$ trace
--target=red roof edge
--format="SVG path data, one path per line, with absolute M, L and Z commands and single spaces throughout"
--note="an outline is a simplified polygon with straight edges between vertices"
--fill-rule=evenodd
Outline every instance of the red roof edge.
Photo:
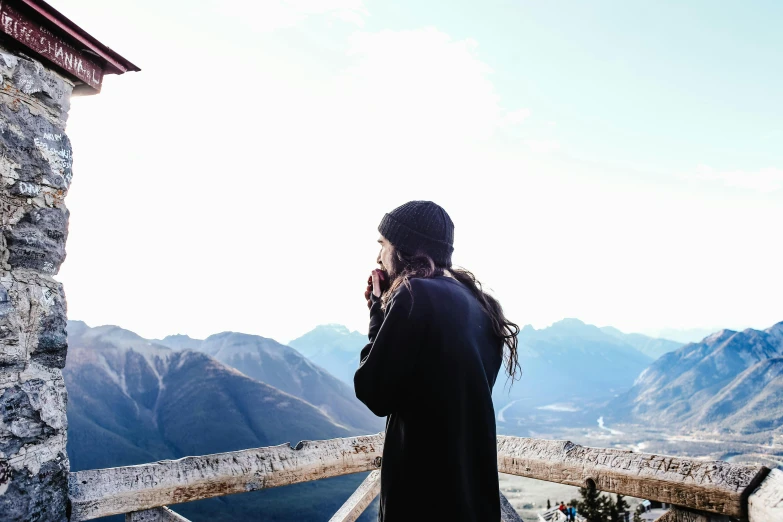
M 122 74 L 126 72 L 139 72 L 139 68 L 128 60 L 100 42 L 88 33 L 43 0 L 19 0 L 24 4 L 31 8 L 45 18 L 51 23 L 72 38 L 85 46 L 85 51 L 98 57 L 107 63 L 104 70 L 105 74 Z

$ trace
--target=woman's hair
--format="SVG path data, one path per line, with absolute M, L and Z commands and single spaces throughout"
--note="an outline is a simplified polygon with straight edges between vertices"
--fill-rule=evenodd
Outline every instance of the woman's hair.
M 494 332 L 497 337 L 503 339 L 503 345 L 509 349 L 504 351 L 504 361 L 507 373 L 512 382 L 520 377 L 517 370 L 521 370 L 518 359 L 518 342 L 517 335 L 520 331 L 519 326 L 506 318 L 499 302 L 493 297 L 483 291 L 481 284 L 471 272 L 461 268 L 437 266 L 431 257 L 426 254 L 420 253 L 413 255 L 407 255 L 393 247 L 391 254 L 392 266 L 387 268 L 391 279 L 391 285 L 381 298 L 382 306 L 385 309 L 392 295 L 403 285 L 411 292 L 410 278 L 430 278 L 449 274 L 469 289 L 478 301 L 491 320 Z

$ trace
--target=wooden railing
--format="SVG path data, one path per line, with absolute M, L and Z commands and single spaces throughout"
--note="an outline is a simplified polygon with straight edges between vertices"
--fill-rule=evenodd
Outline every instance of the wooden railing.
M 289 444 L 123 467 L 81 471 L 69 474 L 71 521 L 88 520 L 103 516 L 126 513 L 128 521 L 187 521 L 164 506 L 213 497 L 276 487 L 354 473 L 373 471 L 330 521 L 346 522 L 355 520 L 379 492 L 384 434 L 299 443 L 294 449 Z M 498 468 L 503 473 L 576 486 L 594 485 L 599 490 L 663 502 L 677 506 L 665 515 L 669 521 L 714 522 L 733 519 L 751 522 L 783 522 L 783 472 L 759 466 L 738 465 L 722 461 L 707 461 L 600 448 L 583 447 L 572 442 L 498 436 Z M 520 520 L 502 494 L 503 520 Z

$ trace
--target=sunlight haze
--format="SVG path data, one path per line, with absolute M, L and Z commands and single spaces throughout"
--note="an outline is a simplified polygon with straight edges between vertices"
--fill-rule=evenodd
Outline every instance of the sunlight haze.
M 366 333 L 368 314 L 362 293 L 377 256 L 377 226 L 384 213 L 411 199 L 429 199 L 443 206 L 455 222 L 454 264 L 470 269 L 499 298 L 511 320 L 541 328 L 568 316 L 629 332 L 654 333 L 667 329 L 766 328 L 783 319 L 780 227 L 783 222 L 783 73 L 779 67 L 781 3 L 658 2 L 631 6 L 624 2 L 379 2 L 358 0 L 103 2 L 84 0 L 50 0 L 54 7 L 141 68 L 141 72 L 106 77 L 101 95 L 73 99 L 67 131 L 74 149 L 74 179 L 67 201 L 71 216 L 66 260 L 59 275 L 68 296 L 68 316 L 95 325 L 116 324 L 152 339 L 182 332 L 198 339 L 227 329 L 288 341 L 322 323 L 338 323 Z

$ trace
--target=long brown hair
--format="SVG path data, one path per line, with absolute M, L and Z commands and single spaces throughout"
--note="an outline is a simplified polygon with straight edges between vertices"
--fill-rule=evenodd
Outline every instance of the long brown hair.
M 520 330 L 519 326 L 507 319 L 498 300 L 484 292 L 481 284 L 472 272 L 461 268 L 437 266 L 429 255 L 421 253 L 413 255 L 407 255 L 395 248 L 391 251 L 392 267 L 385 267 L 389 272 L 391 283 L 389 288 L 382 296 L 381 300 L 384 310 L 392 296 L 403 285 L 411 292 L 410 278 L 431 278 L 448 274 L 468 288 L 491 319 L 493 330 L 496 336 L 503 339 L 503 345 L 508 349 L 504 351 L 504 362 L 508 376 L 512 382 L 520 377 L 519 372 L 521 368 L 518 359 L 518 342 L 517 335 Z

